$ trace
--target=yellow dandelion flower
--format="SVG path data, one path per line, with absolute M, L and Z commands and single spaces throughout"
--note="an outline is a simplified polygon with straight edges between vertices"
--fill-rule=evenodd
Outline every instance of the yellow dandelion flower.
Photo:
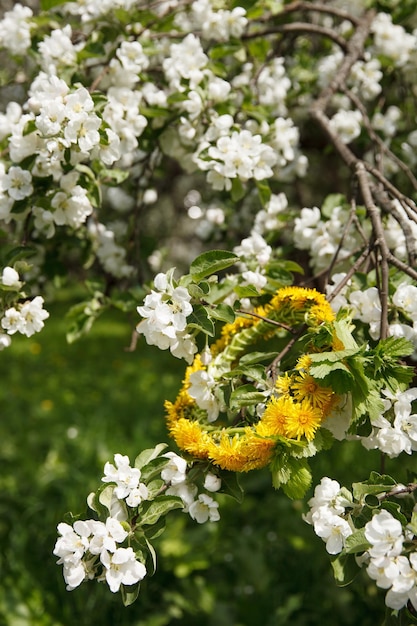
M 286 435 L 287 429 L 286 425 L 288 418 L 292 415 L 294 403 L 290 397 L 272 397 L 270 401 L 267 404 L 264 412 L 260 420 L 256 426 L 256 432 L 261 436 L 269 437 L 276 435 Z
M 275 387 L 279 393 L 283 394 L 284 395 L 289 395 L 291 390 L 292 380 L 292 376 L 286 372 L 284 374 L 278 377 L 275 383 Z
M 184 418 L 191 413 L 191 409 L 195 407 L 195 402 L 183 388 L 179 393 L 174 403 L 169 401 L 165 401 L 164 405 L 166 412 L 166 417 L 168 425 L 172 424 L 179 420 L 179 419 Z
M 320 386 L 316 380 L 307 372 L 300 372 L 298 376 L 294 378 L 292 389 L 295 399 L 300 400 L 307 399 L 313 407 L 318 407 L 323 410 L 323 407 L 328 405 L 333 395 L 332 388 Z
M 303 354 L 297 361 L 297 363 L 295 367 L 296 370 L 303 370 L 307 371 L 311 365 L 312 364 L 312 360 L 310 355 L 308 354 Z
M 267 465 L 271 459 L 275 445 L 275 441 L 271 439 L 259 436 L 251 429 L 247 427 L 242 446 L 243 452 L 247 459 L 244 471 L 248 471 L 254 469 L 258 469 Z
M 323 302 L 316 305 L 311 308 L 308 315 L 309 323 L 314 325 L 319 324 L 325 322 L 331 322 L 335 320 L 335 315 L 329 303 L 325 300 L 323 295 Z
M 227 342 L 225 343 L 230 343 L 231 339 L 238 333 L 244 329 L 252 326 L 254 322 L 254 318 L 239 316 L 232 322 L 224 325 L 221 332 L 222 338 Z
M 239 472 L 244 470 L 247 460 L 242 450 L 242 438 L 237 435 L 231 437 L 225 433 L 223 433 L 218 443 L 211 441 L 208 447 L 208 455 L 214 464 L 226 470 Z
M 198 458 L 206 459 L 208 455 L 207 451 L 210 438 L 203 430 L 198 422 L 189 420 L 181 417 L 170 429 L 170 435 L 172 436 L 179 448 L 193 455 Z
M 314 440 L 315 433 L 322 421 L 323 417 L 323 413 L 319 408 L 312 406 L 308 400 L 304 400 L 299 403 L 294 403 L 294 409 L 288 417 L 286 421 L 286 435 L 290 438 L 299 439 L 304 435 L 308 441 Z

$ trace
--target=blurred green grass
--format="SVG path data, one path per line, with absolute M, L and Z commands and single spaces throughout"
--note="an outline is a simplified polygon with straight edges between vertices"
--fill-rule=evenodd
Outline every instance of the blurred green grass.
M 140 340 L 135 353 L 124 350 L 131 340 L 131 328 L 124 317 L 114 312 L 98 320 L 89 335 L 73 345 L 66 344 L 64 314 L 69 304 L 63 300 L 49 307 L 51 316 L 42 332 L 29 339 L 14 337 L 11 347 L 0 354 L 0 468 L 0 573 L 0 626 L 166 626 L 274 626 L 353 625 L 372 626 L 383 622 L 383 600 L 365 578 L 351 588 L 337 590 L 323 543 L 302 520 L 303 503 L 289 501 L 282 493 L 273 491 L 267 470 L 241 477 L 247 495 L 241 505 L 225 497 L 221 499 L 221 522 L 200 527 L 183 515 L 174 516 L 157 547 L 160 555 L 158 575 L 143 582 L 143 592 L 134 606 L 123 608 L 119 596 L 111 594 L 104 584 L 88 583 L 70 593 L 66 592 L 60 565 L 56 567 L 52 552 L 56 538 L 56 526 L 68 510 L 90 517 L 85 502 L 88 493 L 98 487 L 104 463 L 112 458 L 116 451 L 134 458 L 143 449 L 167 440 L 163 415 L 163 399 L 173 399 L 184 373 L 184 364 Z M 364 480 L 379 459 L 356 444 L 339 445 L 313 461 L 316 483 L 325 474 L 342 481 Z

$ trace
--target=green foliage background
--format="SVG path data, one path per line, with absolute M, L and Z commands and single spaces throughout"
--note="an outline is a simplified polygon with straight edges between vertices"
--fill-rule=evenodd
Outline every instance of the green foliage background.
M 241 477 L 246 496 L 241 505 L 224 496 L 220 504 L 221 522 L 200 526 L 176 511 L 156 547 L 160 555 L 157 575 L 143 582 L 140 598 L 132 607 L 123 608 L 119 594 L 112 595 L 105 584 L 87 583 L 70 593 L 66 591 L 61 569 L 52 553 L 56 537 L 56 527 L 68 510 L 88 518 L 93 514 L 83 508 L 87 494 L 98 487 L 104 463 L 117 451 L 133 459 L 143 449 L 167 440 L 163 415 L 163 400 L 174 398 L 183 374 L 183 363 L 140 341 L 135 352 L 125 351 L 131 340 L 131 329 L 126 319 L 111 313 L 99 320 L 88 336 L 76 344 L 66 344 L 64 312 L 69 304 L 63 301 L 49 307 L 51 315 L 43 332 L 30 339 L 15 337 L 11 348 L 0 354 L 0 406 L 0 560 L 0 626 L 162 626 L 166 625 L 247 626 L 374 625 L 383 621 L 383 599 L 365 576 L 348 588 L 336 589 L 324 544 L 301 518 L 306 503 L 291 501 L 271 488 L 269 472 L 254 472 Z M 340 445 L 314 459 L 315 481 L 325 474 L 345 482 L 365 479 L 370 470 L 378 467 L 378 457 L 353 443 Z

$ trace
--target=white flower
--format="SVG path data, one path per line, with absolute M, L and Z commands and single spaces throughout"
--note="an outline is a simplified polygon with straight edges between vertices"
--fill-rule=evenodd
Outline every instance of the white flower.
M 136 508 L 143 500 L 147 500 L 149 496 L 149 492 L 147 487 L 144 483 L 140 483 L 137 488 L 132 488 L 129 495 L 126 499 L 126 503 L 129 507 Z
M 380 54 L 384 56 L 388 57 L 394 61 L 395 65 L 400 66 L 404 65 L 409 60 L 411 52 L 416 49 L 416 37 L 407 33 L 402 26 L 393 24 L 391 14 L 380 12 L 376 14 L 370 31 L 374 34 L 374 45 L 376 54 Z
M 329 124 L 331 128 L 338 136 L 343 143 L 348 144 L 361 134 L 361 126 L 362 116 L 359 111 L 352 111 L 340 110 L 330 119 Z
M 170 278 L 166 274 L 158 273 L 154 280 L 154 286 L 158 291 L 153 290 L 146 296 L 143 306 L 137 307 L 137 311 L 145 319 L 136 326 L 137 332 L 144 334 L 146 340 L 149 345 L 156 345 L 161 349 L 170 349 L 172 354 L 180 358 L 185 358 L 188 362 L 192 362 L 192 355 L 198 350 L 191 335 L 186 332 L 187 320 L 193 309 L 190 301 L 191 297 L 186 288 L 180 286 L 174 287 Z
M 17 289 L 21 287 L 22 283 L 19 279 L 19 275 L 17 271 L 13 268 L 9 266 L 7 266 L 3 269 L 1 281 L 3 285 Z
M 369 324 L 374 323 L 379 323 L 381 315 L 381 307 L 378 289 L 376 287 L 372 287 L 360 292 L 359 290 L 351 292 L 349 296 L 349 302 L 353 308 L 353 315 L 354 319 L 359 319 L 364 322 Z
M 187 480 L 180 483 L 173 484 L 166 490 L 166 494 L 179 497 L 182 501 L 184 506 L 183 511 L 184 513 L 188 513 L 189 507 L 195 500 L 198 490 L 197 486 Z
M 100 559 L 105 568 L 105 577 L 111 591 L 114 593 L 120 589 L 120 585 L 132 585 L 138 582 L 144 578 L 146 574 L 146 568 L 144 564 L 136 560 L 135 554 L 132 547 L 126 548 L 119 548 L 112 554 L 106 551 L 102 551 Z
M 210 472 L 206 474 L 204 482 L 204 487 L 207 491 L 212 492 L 217 492 L 221 487 L 221 478 L 218 476 Z
M 25 327 L 24 320 L 22 316 L 18 310 L 14 307 L 10 307 L 10 308 L 6 310 L 3 317 L 1 321 L 1 325 L 4 330 L 6 330 L 9 335 L 11 335 L 17 332 L 23 333 Z
M 0 333 L 0 351 L 10 346 L 11 344 L 11 339 L 9 335 Z
M 38 45 L 38 49 L 41 56 L 41 65 L 45 72 L 52 74 L 57 74 L 58 70 L 66 66 L 70 66 L 76 64 L 76 49 L 71 40 L 72 34 L 71 26 L 68 24 L 62 29 L 54 29 L 49 36 L 44 36 Z
M 220 520 L 220 515 L 218 511 L 218 503 L 213 500 L 210 495 L 204 494 L 200 494 L 197 500 L 190 505 L 189 509 L 189 513 L 192 519 L 196 520 L 200 524 L 208 521 L 213 522 Z
M 234 248 L 234 252 L 238 255 L 245 261 L 249 261 L 254 260 L 259 266 L 263 267 L 270 261 L 272 254 L 272 249 L 265 240 L 259 233 L 252 231 L 250 237 L 243 239 L 240 245 Z
M 161 476 L 164 481 L 173 485 L 177 485 L 184 482 L 186 479 L 187 461 L 183 458 L 173 452 L 169 452 L 161 456 L 169 459 L 169 460 L 164 468 L 161 473 Z
M 365 537 L 371 544 L 369 551 L 371 557 L 398 556 L 401 552 L 404 538 L 401 523 L 396 519 L 386 510 L 380 510 L 365 526 Z
M 348 504 L 345 497 L 341 496 L 341 486 L 337 481 L 324 476 L 315 488 L 314 495 L 308 502 L 309 505 L 313 512 L 324 506 L 332 513 L 336 515 L 340 515 L 344 513 L 346 505 Z
M 312 518 L 315 533 L 326 542 L 326 549 L 329 554 L 337 554 L 341 552 L 345 544 L 345 539 L 352 534 L 352 530 L 348 522 L 339 516 L 334 514 L 326 507 L 320 507 L 313 513 Z
M 392 298 L 393 303 L 399 308 L 403 310 L 404 312 L 411 320 L 416 321 L 417 319 L 417 287 L 413 285 L 402 283 L 396 290 Z
M 104 467 L 104 477 L 102 477 L 102 482 L 114 482 L 116 485 L 114 492 L 119 499 L 123 499 L 130 495 L 130 492 L 134 489 L 138 488 L 141 475 L 141 473 L 139 469 L 131 467 L 128 456 L 115 453 L 114 457 L 115 465 L 114 465 L 107 461 Z
M 11 166 L 7 173 L 0 176 L 0 189 L 7 192 L 11 199 L 19 201 L 33 193 L 32 178 L 30 171 L 24 170 L 18 166 Z
M 90 524 L 92 536 L 90 540 L 89 549 L 91 553 L 96 555 L 100 554 L 104 551 L 115 552 L 117 548 L 117 543 L 122 543 L 127 538 L 128 534 L 119 521 L 111 517 L 107 518 L 105 523 L 92 520 Z
M 408 561 L 405 557 L 400 556 L 394 557 L 386 557 L 375 558 L 371 559 L 367 568 L 367 573 L 376 583 L 378 587 L 386 589 L 390 588 L 392 586 L 393 582 L 399 575 L 399 564 L 400 560 L 405 558 Z
M 44 320 L 49 317 L 49 313 L 43 307 L 44 299 L 40 296 L 36 296 L 33 300 L 24 302 L 20 309 L 20 314 L 22 318 L 24 326 L 23 330 L 21 332 L 28 337 L 32 336 L 35 332 L 39 332 L 44 326 Z
M 190 81 L 190 88 L 194 89 L 201 81 L 204 75 L 201 69 L 206 66 L 208 59 L 202 48 L 199 38 L 190 32 L 180 43 L 170 45 L 170 56 L 165 58 L 163 62 L 163 66 L 166 76 L 172 87 L 181 90 L 180 80 L 184 78 Z
M 5 13 L 3 18 L 0 22 L 0 45 L 8 49 L 13 54 L 20 55 L 25 54 L 31 44 L 30 30 L 31 26 L 29 19 L 33 14 L 31 9 L 23 6 L 19 3 L 15 3 L 13 9 Z
M 65 562 L 77 563 L 83 557 L 89 546 L 89 542 L 88 538 L 90 534 L 90 529 L 80 524 L 77 525 L 78 533 L 73 526 L 63 522 L 57 526 L 58 531 L 61 536 L 57 539 L 53 553 L 55 555 L 59 557 L 58 564 Z
M 66 590 L 71 591 L 78 587 L 86 578 L 87 574 L 84 562 L 80 561 L 75 563 L 71 563 L 63 562 L 63 573 L 64 579 L 66 583 Z
M 219 408 L 218 403 L 211 389 L 215 388 L 215 381 L 213 377 L 209 372 L 202 370 L 198 370 L 190 375 L 189 380 L 190 386 L 187 393 L 194 399 L 199 407 L 200 408 L 207 411 L 207 418 L 209 422 L 215 421 L 217 419 L 219 412 Z

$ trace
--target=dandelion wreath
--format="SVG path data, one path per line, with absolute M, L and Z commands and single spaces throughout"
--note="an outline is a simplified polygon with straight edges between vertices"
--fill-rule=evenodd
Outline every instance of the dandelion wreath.
M 169 433 L 181 450 L 200 462 L 210 462 L 215 469 L 242 473 L 269 465 L 275 487 L 282 487 L 289 497 L 301 497 L 310 486 L 311 476 L 307 459 L 324 447 L 328 447 L 333 438 L 331 421 L 349 420 L 351 411 L 349 394 L 336 392 L 312 374 L 313 359 L 316 354 L 342 354 L 345 347 L 344 340 L 353 341 L 346 324 L 338 322 L 325 296 L 316 290 L 294 286 L 279 289 L 268 302 L 224 325 L 219 339 L 196 356 L 191 366 L 187 368 L 182 386 L 175 401 L 165 403 Z M 274 346 L 279 347 L 279 352 L 271 352 Z

